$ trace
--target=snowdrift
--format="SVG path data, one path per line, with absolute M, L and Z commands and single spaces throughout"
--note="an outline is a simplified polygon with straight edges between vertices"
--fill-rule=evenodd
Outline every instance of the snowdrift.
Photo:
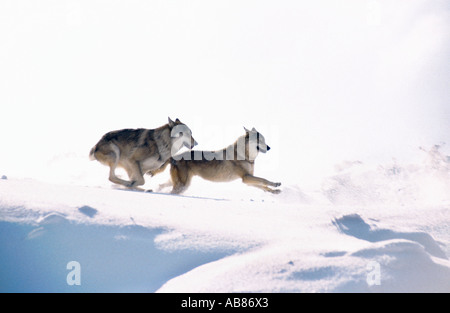
M 43 182 L 33 179 L 17 179 L 5 176 L 0 182 L 0 292 L 450 292 L 450 197 L 450 161 L 438 153 L 421 165 L 401 165 L 394 163 L 388 166 L 369 167 L 360 162 L 349 162 L 337 168 L 336 174 L 325 179 L 322 185 L 315 189 L 299 185 L 285 186 L 282 195 L 269 195 L 240 184 L 231 184 L 232 192 L 222 193 L 220 184 L 212 188 L 211 183 L 196 181 L 190 193 L 184 196 L 127 191 L 107 186 L 84 186 Z M 69 285 L 66 280 L 71 271 L 66 267 L 71 260 L 80 263 L 80 285 Z

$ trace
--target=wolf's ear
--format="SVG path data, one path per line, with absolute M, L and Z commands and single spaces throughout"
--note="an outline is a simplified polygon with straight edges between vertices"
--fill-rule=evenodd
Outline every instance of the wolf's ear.
M 252 132 L 257 132 L 256 128 L 254 127 L 253 126 Z
M 177 118 L 175 122 L 177 123 L 181 123 L 181 121 Z
M 171 128 L 172 127 L 175 125 L 175 121 L 174 123 L 173 121 L 169 116 L 168 119 L 168 124 Z
M 244 129 L 248 134 L 250 132 L 244 125 Z

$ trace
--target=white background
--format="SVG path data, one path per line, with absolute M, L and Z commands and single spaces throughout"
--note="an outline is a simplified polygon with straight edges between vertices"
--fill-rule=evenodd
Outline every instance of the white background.
M 107 131 L 123 128 L 154 128 L 165 124 L 168 117 L 179 118 L 191 128 L 201 150 L 224 148 L 244 132 L 242 127 L 255 127 L 266 136 L 267 142 L 273 149 L 257 162 L 257 172 L 275 180 L 293 182 L 316 178 L 343 160 L 358 160 L 377 163 L 393 158 L 407 160 L 420 151 L 419 147 L 430 148 L 433 144 L 450 143 L 449 65 L 450 45 L 449 4 L 445 1 L 285 1 L 45 1 L 1 0 L 0 6 L 0 174 L 41 178 L 53 171 L 53 177 L 75 175 L 87 167 L 89 150 Z M 60 161 L 64 166 L 51 166 Z

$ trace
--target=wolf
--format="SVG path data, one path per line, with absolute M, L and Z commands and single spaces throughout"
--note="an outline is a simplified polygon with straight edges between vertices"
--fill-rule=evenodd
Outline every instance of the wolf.
M 254 176 L 254 170 L 255 160 L 259 152 L 264 153 L 268 152 L 271 148 L 266 144 L 264 136 L 254 128 L 250 131 L 244 127 L 245 135 L 238 138 L 236 142 L 226 148 L 216 151 L 190 151 L 174 156 L 167 161 L 158 171 L 163 171 L 170 162 L 170 169 L 171 183 L 161 185 L 161 187 L 173 186 L 171 193 L 176 194 L 180 194 L 186 191 L 190 185 L 191 181 L 194 176 L 199 176 L 207 180 L 215 182 L 227 182 L 239 179 L 244 183 L 274 194 L 279 194 L 282 190 L 270 188 L 281 186 L 281 183 L 277 183 L 258 177 Z
M 96 160 L 110 168 L 109 175 L 109 180 L 113 183 L 136 189 L 145 184 L 144 174 L 148 174 L 153 175 L 157 173 L 159 168 L 165 164 L 171 157 L 177 153 L 184 147 L 191 149 L 198 144 L 192 136 L 192 131 L 177 118 L 174 122 L 169 116 L 167 124 L 155 129 L 125 129 L 113 131 L 106 133 L 90 151 L 90 160 Z M 116 176 L 115 171 L 118 166 L 126 170 L 129 178 L 129 182 Z

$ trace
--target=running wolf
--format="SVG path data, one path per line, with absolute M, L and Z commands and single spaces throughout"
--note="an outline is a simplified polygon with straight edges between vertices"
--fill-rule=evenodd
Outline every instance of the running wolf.
M 163 171 L 168 164 L 171 164 L 170 174 L 171 176 L 172 193 L 180 194 L 187 190 L 194 176 L 199 176 L 207 180 L 215 182 L 227 182 L 239 179 L 245 184 L 259 188 L 271 193 L 278 194 L 282 190 L 269 188 L 272 187 L 279 187 L 282 183 L 276 183 L 254 176 L 254 168 L 255 160 L 259 152 L 265 153 L 271 149 L 266 143 L 263 135 L 254 128 L 251 131 L 244 128 L 246 133 L 242 136 L 233 144 L 224 149 L 217 151 L 190 151 L 174 156 L 161 167 L 158 171 Z
M 197 143 L 192 136 L 191 130 L 177 118 L 175 122 L 169 118 L 167 124 L 155 129 L 123 129 L 106 133 L 94 147 L 90 150 L 90 158 L 110 167 L 109 178 L 111 182 L 131 188 L 135 188 L 145 184 L 144 174 L 148 173 L 152 175 L 158 172 L 159 168 L 184 146 L 191 150 Z M 115 171 L 116 167 L 122 167 L 127 173 L 130 180 L 126 181 L 116 176 Z

